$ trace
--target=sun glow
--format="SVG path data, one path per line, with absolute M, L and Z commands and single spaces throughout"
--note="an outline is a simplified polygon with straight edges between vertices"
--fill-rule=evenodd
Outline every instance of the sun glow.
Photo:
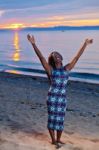
M 23 24 L 21 23 L 13 23 L 11 24 L 4 24 L 0 25 L 0 28 L 3 29 L 12 29 L 16 30 L 27 27 Z
M 20 23 L 14 23 L 16 24 L 12 24 L 8 26 L 8 28 L 13 29 L 19 29 L 24 27 L 24 25 Z

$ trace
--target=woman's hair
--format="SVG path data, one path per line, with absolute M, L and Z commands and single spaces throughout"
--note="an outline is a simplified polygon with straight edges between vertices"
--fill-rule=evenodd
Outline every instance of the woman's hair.
M 52 57 L 53 52 L 49 55 L 48 59 L 48 63 L 53 69 L 57 69 L 56 68 L 55 62 L 53 56 Z
M 63 58 L 61 54 L 56 51 L 55 51 L 51 53 L 48 58 L 48 64 L 54 69 L 56 69 L 56 66 L 55 61 L 53 55 L 54 53 L 58 53 L 56 54 L 60 55 L 60 56 L 63 61 Z

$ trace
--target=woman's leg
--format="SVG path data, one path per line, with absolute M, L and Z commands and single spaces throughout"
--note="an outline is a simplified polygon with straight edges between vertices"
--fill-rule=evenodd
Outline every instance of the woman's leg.
M 55 133 L 53 129 L 48 129 L 51 137 L 52 143 L 52 144 L 56 144 L 55 135 Z
M 62 132 L 63 131 L 57 130 L 57 142 L 59 142 L 61 138 Z
M 61 132 L 61 130 L 57 130 L 57 142 L 62 144 L 66 144 L 65 143 L 61 141 L 62 130 Z

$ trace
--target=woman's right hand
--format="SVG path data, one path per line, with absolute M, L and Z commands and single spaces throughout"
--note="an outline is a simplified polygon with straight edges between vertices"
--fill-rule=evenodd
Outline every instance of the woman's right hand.
M 34 36 L 30 36 L 28 33 L 27 38 L 31 44 L 35 44 L 35 41 Z
M 93 43 L 93 39 L 86 39 L 85 42 L 86 45 L 91 44 Z

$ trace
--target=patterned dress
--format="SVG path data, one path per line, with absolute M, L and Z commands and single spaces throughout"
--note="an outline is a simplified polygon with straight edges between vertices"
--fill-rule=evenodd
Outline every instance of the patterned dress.
M 66 87 L 68 79 L 69 74 L 68 71 L 65 70 L 63 66 L 60 68 L 56 69 L 52 71 L 51 78 L 51 84 L 50 88 L 48 92 L 47 102 L 48 110 L 48 126 L 47 124 L 48 129 L 59 130 L 61 130 L 62 131 L 64 127 L 64 120 L 66 109 L 67 104 L 66 93 Z

